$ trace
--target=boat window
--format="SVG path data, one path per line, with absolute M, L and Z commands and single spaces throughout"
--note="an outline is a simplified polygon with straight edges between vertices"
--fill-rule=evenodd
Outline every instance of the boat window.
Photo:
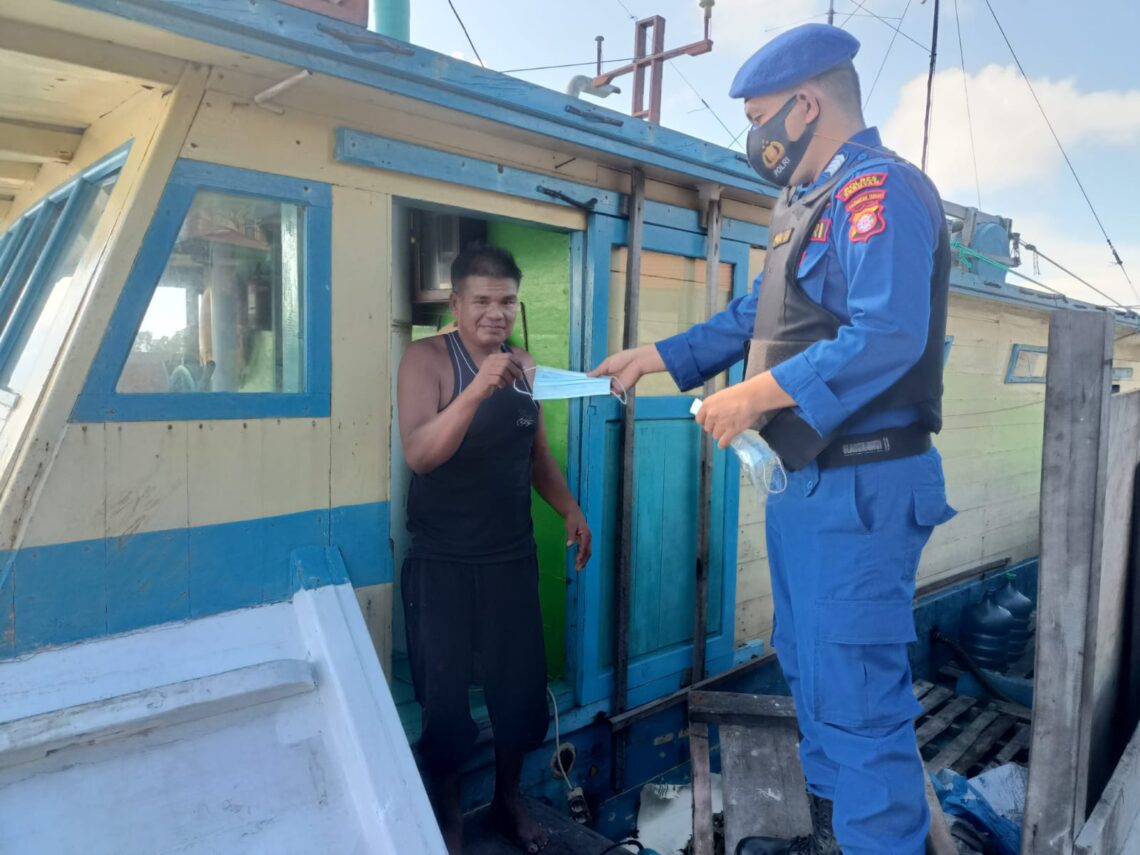
M 316 182 L 186 159 L 176 162 L 72 416 L 77 421 L 125 421 L 328 416 L 330 406 L 331 341 L 330 300 L 331 186 Z
M 948 360 L 954 340 L 954 335 L 946 335 L 944 346 L 944 356 L 943 360 L 944 366 Z
M 1042 346 L 1022 344 L 1013 344 L 1010 360 L 1005 379 L 1006 384 L 1019 383 L 1037 383 L 1042 384 L 1046 382 L 1046 373 L 1048 352 L 1046 347 Z
M 303 355 L 303 208 L 296 204 L 227 193 L 199 190 L 181 226 L 175 245 L 154 291 L 116 388 L 119 393 L 196 392 L 301 392 L 304 388 Z
M 15 308 L 41 255 L 59 221 L 64 205 L 63 200 L 47 201 L 36 213 L 27 215 L 29 220 L 22 243 L 14 254 L 0 289 L 0 329 L 6 330 Z
M 5 366 L 0 376 L 0 385 L 19 392 L 24 389 L 29 379 L 29 372 L 43 354 L 53 359 L 66 333 L 70 318 L 67 309 L 77 306 L 77 294 L 73 293 L 73 277 L 107 205 L 118 176 L 117 171 L 97 182 L 81 183 L 74 191 L 78 196 L 66 222 L 61 218 L 56 228 L 62 233 L 52 238 L 56 245 L 48 256 L 45 276 L 37 274 L 34 281 L 14 310 L 12 334 L 4 341 L 0 363 Z M 83 283 L 76 283 L 74 287 L 82 288 Z

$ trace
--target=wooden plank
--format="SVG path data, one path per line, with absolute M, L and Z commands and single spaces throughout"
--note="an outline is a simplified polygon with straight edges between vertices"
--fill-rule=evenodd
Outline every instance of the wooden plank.
M 913 683 L 913 688 L 916 699 L 920 700 L 934 688 L 934 684 L 924 680 L 918 680 Z
M 27 162 L 40 163 L 53 161 L 66 163 L 71 160 L 82 138 L 82 130 L 64 131 L 0 119 L 0 155 L 7 159 Z
M 951 768 L 960 774 L 965 775 L 984 758 L 985 754 L 992 748 L 997 741 L 1016 725 L 1018 719 L 1009 715 L 998 715 L 996 719 L 980 733 L 962 756 L 950 764 Z
M 1132 527 L 1132 513 L 1135 473 L 1140 451 L 1140 391 L 1111 397 L 1107 455 L 1110 462 L 1106 477 L 1099 571 L 1090 578 L 1090 617 L 1095 616 L 1094 625 L 1085 638 L 1092 667 L 1085 670 L 1085 698 L 1091 704 L 1088 804 L 1096 803 L 1109 779 L 1126 739 L 1117 729 L 1117 716 L 1121 694 L 1125 686 L 1121 672 L 1125 654 L 1126 633 L 1125 614 Z
M 943 703 L 953 697 L 953 692 L 948 688 L 939 686 L 924 695 L 920 700 L 923 710 L 923 715 L 930 714 Z
M 977 703 L 977 699 L 965 696 L 958 696 L 945 706 L 941 711 L 925 720 L 917 729 L 916 733 L 918 747 L 923 747 L 935 737 L 945 731 L 958 717 Z
M 690 721 L 721 724 L 733 724 L 741 726 L 766 724 L 771 719 L 795 720 L 794 702 L 791 697 L 727 692 L 709 692 L 695 691 L 690 694 L 689 709 Z
M 975 742 L 980 736 L 987 726 L 997 719 L 999 714 L 993 711 L 983 711 L 967 726 L 927 764 L 929 768 L 935 771 L 952 767 Z
M 790 838 L 811 832 L 810 817 L 802 770 L 797 749 L 798 730 L 794 719 L 777 717 L 767 719 L 764 724 L 747 726 L 725 725 L 720 726 L 721 768 L 725 824 L 725 852 L 735 852 L 739 839 L 752 835 Z
M 693 855 L 713 855 L 714 845 L 712 807 L 711 779 L 708 725 L 702 722 L 690 723 L 689 735 L 693 796 L 692 812 L 693 844 Z
M 596 855 L 613 846 L 613 842 L 587 827 L 576 823 L 553 808 L 536 800 L 524 799 L 526 811 L 547 830 L 550 839 L 548 845 L 542 850 L 545 855 Z M 484 807 L 465 818 L 463 850 L 466 855 L 516 855 L 524 851 L 509 841 L 494 827 L 489 818 L 489 808 Z
M 1132 842 L 1129 832 L 1135 823 L 1140 820 L 1140 727 L 1133 735 L 1104 791 L 1103 795 L 1077 837 L 1074 851 L 1079 855 L 1106 855 L 1110 853 L 1126 853 L 1140 851 L 1135 848 L 1127 848 L 1126 837 Z
M 992 766 L 999 766 L 1011 762 L 1024 749 L 1030 744 L 1032 731 L 1029 725 L 1023 725 L 1018 730 L 1010 741 L 1001 750 L 997 755 Z
M 1047 377 L 1040 518 L 1041 534 L 1038 625 L 1047 628 L 1037 639 L 1035 700 L 1031 756 L 1045 760 L 1030 764 L 1022 847 L 1023 854 L 1070 853 L 1076 828 L 1085 817 L 1091 718 L 1084 700 L 1088 638 L 1095 638 L 1095 610 L 1090 610 L 1090 579 L 1099 567 L 1098 533 L 1103 514 L 1107 462 L 1110 380 L 1113 339 L 1113 319 L 1099 312 L 1059 311 L 1051 315 Z

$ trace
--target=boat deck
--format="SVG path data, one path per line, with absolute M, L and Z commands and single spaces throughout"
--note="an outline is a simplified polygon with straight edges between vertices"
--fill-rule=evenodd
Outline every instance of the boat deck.
M 528 800 L 528 808 L 549 832 L 550 842 L 543 851 L 543 855 L 600 855 L 615 846 L 613 842 L 588 828 L 573 821 L 549 806 L 533 800 Z M 516 855 L 525 851 L 501 835 L 490 823 L 487 814 L 488 808 L 484 807 L 469 815 L 465 823 L 464 848 L 465 855 Z

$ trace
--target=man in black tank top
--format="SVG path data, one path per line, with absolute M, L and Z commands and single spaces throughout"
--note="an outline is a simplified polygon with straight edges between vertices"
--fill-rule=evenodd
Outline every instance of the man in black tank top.
M 538 566 L 531 517 L 531 486 L 565 519 L 568 545 L 577 546 L 576 569 L 580 570 L 590 557 L 591 535 L 583 515 L 548 447 L 541 410 L 529 393 L 535 363 L 528 353 L 505 344 L 514 325 L 521 274 L 510 252 L 491 246 L 463 252 L 451 266 L 456 331 L 411 344 L 401 362 L 398 381 L 399 426 L 406 460 L 413 473 L 406 510 L 413 543 L 401 575 L 409 656 L 417 698 L 423 708 L 423 728 L 418 750 L 444 838 L 452 855 L 461 851 L 462 819 L 459 797 L 459 769 L 474 745 L 478 729 L 471 717 L 468 696 L 476 652 L 482 666 L 482 682 L 495 738 L 496 784 L 491 816 L 527 852 L 537 852 L 547 844 L 546 831 L 521 808 L 519 782 L 524 753 L 543 744 L 549 723 L 546 695 L 546 667 L 538 588 Z

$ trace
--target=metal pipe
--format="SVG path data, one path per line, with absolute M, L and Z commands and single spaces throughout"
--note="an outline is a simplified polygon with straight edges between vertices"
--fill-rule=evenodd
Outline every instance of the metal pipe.
M 614 637 L 614 663 L 612 709 L 617 713 L 624 712 L 628 705 L 629 637 L 633 564 L 635 479 L 634 472 L 636 393 L 632 388 L 627 391 L 626 404 L 622 412 L 619 532 L 614 595 L 616 626 Z M 637 347 L 638 335 L 639 295 L 645 205 L 645 173 L 639 166 L 632 169 L 628 223 L 627 259 L 623 348 Z M 616 790 L 624 787 L 625 748 L 624 739 L 618 737 L 614 746 L 613 778 Z
M 370 0 L 368 28 L 374 32 L 406 42 L 410 42 L 410 0 Z
M 697 548 L 694 602 L 693 644 L 691 674 L 691 683 L 704 679 L 707 623 L 707 605 L 709 581 L 710 531 L 711 522 L 713 446 L 711 436 L 700 430 L 700 463 L 697 531 Z M 705 317 L 710 319 L 717 309 L 721 231 L 721 216 L 719 188 L 714 188 L 708 195 L 706 212 L 707 227 L 705 294 Z M 711 379 L 704 384 L 703 396 L 707 397 L 715 392 L 715 379 Z

